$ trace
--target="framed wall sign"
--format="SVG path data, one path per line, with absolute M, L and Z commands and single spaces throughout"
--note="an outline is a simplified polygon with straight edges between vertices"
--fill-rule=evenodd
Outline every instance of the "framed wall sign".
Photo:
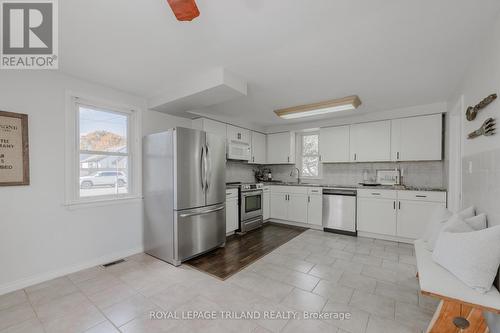
M 10 186 L 29 185 L 29 154 L 28 131 L 28 115 L 8 112 L 0 111 L 0 186 Z

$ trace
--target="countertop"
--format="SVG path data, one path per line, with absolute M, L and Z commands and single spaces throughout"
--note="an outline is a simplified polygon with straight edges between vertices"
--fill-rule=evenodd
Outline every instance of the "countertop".
M 389 190 L 412 191 L 425 191 L 442 192 L 446 192 L 447 190 L 443 188 L 424 187 L 408 186 L 395 186 L 385 185 L 375 186 L 353 185 L 325 184 L 296 183 L 288 182 L 264 182 L 264 185 L 285 186 L 298 186 L 313 187 L 332 188 L 355 189 L 374 189 Z

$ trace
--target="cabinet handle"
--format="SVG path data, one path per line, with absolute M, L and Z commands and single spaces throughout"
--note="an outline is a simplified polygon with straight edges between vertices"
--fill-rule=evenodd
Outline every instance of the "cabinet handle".
M 400 158 L 400 152 L 397 152 L 397 160 L 401 159 Z
M 319 160 L 321 163 L 322 159 L 322 155 L 319 155 Z
M 373 195 L 381 195 L 381 193 L 370 193 Z
M 395 211 L 396 209 L 396 201 L 393 201 L 393 207 Z
M 400 210 L 401 208 L 401 201 L 399 201 L 398 209 Z
M 417 198 L 425 198 L 428 196 L 424 195 L 416 195 Z
M 289 163 L 290 161 L 290 157 L 288 155 L 287 159 Z
M 252 157 L 252 161 L 255 162 L 255 157 Z
M 354 161 L 358 160 L 357 159 L 357 155 L 358 154 L 354 153 Z
M 310 196 L 308 196 L 308 203 L 310 203 Z

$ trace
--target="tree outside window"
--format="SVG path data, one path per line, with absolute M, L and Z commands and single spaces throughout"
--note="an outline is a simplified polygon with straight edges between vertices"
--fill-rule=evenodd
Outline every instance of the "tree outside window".
M 320 168 L 319 145 L 319 134 L 315 132 L 316 133 L 305 133 L 301 135 L 300 141 L 301 155 L 300 164 L 301 175 L 304 177 L 320 177 Z

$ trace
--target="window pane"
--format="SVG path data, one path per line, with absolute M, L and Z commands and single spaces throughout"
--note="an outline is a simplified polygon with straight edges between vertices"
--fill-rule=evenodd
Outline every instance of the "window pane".
M 80 178 L 79 176 L 80 197 L 85 197 L 122 194 L 127 194 L 129 189 L 128 174 L 128 156 L 122 156 L 96 155 L 84 154 L 80 154 Z
M 319 176 L 319 157 L 303 157 L 302 162 L 302 175 L 305 176 L 315 177 Z
M 302 145 L 302 149 L 303 155 L 317 155 L 319 150 L 318 147 L 318 135 L 305 135 L 303 136 Z
M 118 114 L 111 112 L 102 111 L 93 109 L 86 106 L 80 106 L 79 109 L 80 150 L 86 150 L 110 152 L 116 152 L 127 153 L 127 140 L 128 116 Z

